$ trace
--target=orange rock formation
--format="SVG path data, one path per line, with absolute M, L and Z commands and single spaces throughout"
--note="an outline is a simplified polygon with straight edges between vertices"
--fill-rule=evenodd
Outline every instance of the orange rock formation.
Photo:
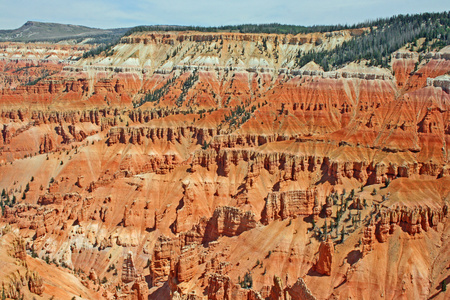
M 10 299 L 33 294 L 64 299 L 80 296 L 91 299 L 259 299 L 426 298 L 446 299 L 440 284 L 448 279 L 450 259 L 448 206 L 450 199 L 450 99 L 446 74 L 450 69 L 448 47 L 420 61 L 417 52 L 394 52 L 390 70 L 354 64 L 326 73 L 313 63 L 298 69 L 295 57 L 299 51 L 332 48 L 364 30 L 298 35 L 179 32 L 135 34 L 124 38 L 109 52 L 94 57 L 70 61 L 89 48 L 49 45 L 46 51 L 60 51 L 62 63 L 42 62 L 37 66 L 23 44 L 1 44 L 5 59 L 0 60 L 0 183 L 2 205 L 0 255 L 6 262 L 0 276 Z M 14 60 L 14 53 L 27 56 L 30 61 Z M 44 75 L 35 85 L 24 85 Z M 22 237 L 13 243 L 12 232 Z

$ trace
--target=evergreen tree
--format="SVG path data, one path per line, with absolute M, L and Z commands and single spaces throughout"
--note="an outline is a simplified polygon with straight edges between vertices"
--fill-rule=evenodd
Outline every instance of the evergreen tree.
M 324 233 L 324 240 L 326 241 L 328 237 L 328 229 L 327 220 L 325 220 L 323 229 Z
M 388 177 L 385 182 L 385 187 L 387 188 L 390 184 L 391 181 Z

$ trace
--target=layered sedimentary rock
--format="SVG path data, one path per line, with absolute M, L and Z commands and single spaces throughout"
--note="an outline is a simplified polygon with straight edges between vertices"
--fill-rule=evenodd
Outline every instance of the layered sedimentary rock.
M 162 299 L 310 299 L 383 297 L 390 298 L 428 298 L 440 292 L 437 287 L 447 276 L 449 250 L 445 238 L 448 234 L 450 101 L 445 75 L 449 71 L 447 47 L 423 60 L 415 52 L 401 51 L 393 54 L 390 70 L 354 63 L 327 73 L 314 63 L 298 68 L 296 64 L 299 51 L 329 49 L 362 32 L 366 29 L 301 35 L 173 32 L 165 33 L 138 33 L 122 39 L 110 52 L 80 60 L 70 66 L 9 62 L 0 66 L 0 104 L 0 184 L 3 213 L 0 222 L 1 235 L 11 231 L 24 237 L 14 245 L 8 272 L 14 263 L 45 266 L 43 281 L 36 274 L 7 281 L 7 297 L 19 297 L 23 291 L 49 297 L 56 294 L 46 273 L 66 274 L 85 298 Z M 13 70 L 25 67 L 31 73 L 25 78 L 16 78 Z M 43 75 L 46 65 L 50 74 L 31 85 L 22 85 Z
M 134 265 L 132 253 L 128 253 L 127 257 L 124 260 L 122 270 L 122 282 L 127 283 L 131 282 L 135 280 L 136 280 L 137 276 L 136 270 Z
M 280 219 L 283 220 L 287 218 L 294 218 L 300 216 L 304 216 L 313 215 L 315 207 L 318 207 L 318 197 L 317 190 L 312 189 L 312 190 L 309 189 L 305 191 L 274 192 L 269 193 L 267 197 L 264 209 L 262 213 L 262 222 L 267 224 L 274 220 Z
M 334 251 L 334 247 L 333 243 L 331 239 L 326 240 L 328 241 L 324 241 L 320 244 L 319 251 L 318 260 L 315 265 L 315 270 L 320 274 L 329 276 L 331 273 L 331 269 Z
M 245 212 L 238 208 L 225 206 L 223 207 L 217 207 L 207 225 L 205 235 L 207 236 L 206 240 L 214 240 L 221 236 L 235 236 L 240 234 L 245 231 L 253 229 L 257 226 L 256 216 L 250 211 Z

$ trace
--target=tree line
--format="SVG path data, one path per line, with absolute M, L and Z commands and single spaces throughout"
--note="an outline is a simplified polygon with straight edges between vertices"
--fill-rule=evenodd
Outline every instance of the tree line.
M 368 31 L 359 37 L 354 38 L 330 50 L 312 51 L 305 53 L 299 52 L 297 56 L 297 63 L 300 67 L 311 61 L 313 61 L 323 67 L 325 71 L 339 67 L 349 62 L 358 61 L 364 59 L 369 61 L 369 65 L 375 65 L 384 67 L 388 67 L 391 55 L 395 51 L 409 43 L 417 42 L 418 39 L 425 38 L 425 46 L 430 44 L 434 47 L 441 48 L 450 44 L 450 12 L 445 12 L 441 13 L 428 13 L 412 15 L 401 15 L 385 19 L 381 19 L 365 24 L 360 27 L 369 27 Z

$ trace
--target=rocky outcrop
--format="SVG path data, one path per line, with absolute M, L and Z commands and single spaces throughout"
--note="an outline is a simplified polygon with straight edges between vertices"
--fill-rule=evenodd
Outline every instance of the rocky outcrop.
M 132 288 L 131 289 L 131 295 L 132 299 L 141 300 L 147 300 L 149 297 L 149 292 L 148 285 L 145 279 L 142 275 L 139 275 L 133 284 Z
M 261 171 L 265 169 L 271 174 L 282 174 L 282 181 L 289 180 L 297 180 L 302 172 L 309 172 L 314 173 L 320 171 L 324 171 L 329 176 L 331 183 L 341 183 L 344 178 L 354 178 L 363 183 L 372 184 L 379 184 L 384 182 L 386 178 L 401 177 L 410 177 L 416 174 L 425 174 L 435 176 L 439 176 L 445 172 L 445 166 L 440 163 L 436 163 L 431 161 L 421 163 L 417 162 L 404 163 L 401 165 L 391 162 L 387 163 L 383 162 L 370 161 L 350 161 L 344 162 L 333 159 L 325 155 L 315 154 L 298 154 L 282 152 L 260 152 L 256 150 L 242 149 L 222 149 L 217 152 L 211 149 L 206 150 L 196 151 L 192 160 L 192 165 L 193 169 L 199 166 L 206 168 L 209 170 L 216 168 L 219 175 L 227 176 L 232 165 L 236 166 L 243 162 L 248 163 L 248 174 L 246 180 L 246 188 L 250 189 L 254 186 L 255 182 Z M 306 141 L 298 141 L 293 145 L 304 147 L 317 146 L 321 143 Z M 332 153 L 337 153 L 343 150 L 337 144 Z M 385 153 L 390 153 L 387 149 Z
M 27 274 L 28 282 L 28 287 L 31 293 L 37 294 L 38 295 L 42 295 L 44 291 L 44 287 L 42 278 L 37 272 L 33 271 L 29 271 Z
M 52 139 L 48 134 L 45 134 L 40 144 L 39 149 L 39 153 L 48 153 L 54 150 L 55 148 L 55 143 Z
M 367 29 L 298 35 L 175 32 L 137 33 L 123 38 L 121 43 L 97 56 L 82 59 L 33 85 L 22 85 L 44 74 L 41 68 L 30 61 L 13 63 L 19 68 L 12 69 L 0 55 L 0 178 L 4 211 L 0 220 L 2 232 L 11 230 L 27 237 L 27 249 L 50 262 L 46 268 L 64 274 L 68 265 L 88 289 L 100 289 L 103 298 L 144 299 L 150 298 L 255 300 L 376 297 L 397 298 L 414 293 L 421 298 L 429 298 L 444 267 L 447 247 L 434 237 L 445 236 L 448 220 L 448 198 L 450 110 L 446 79 L 436 77 L 447 73 L 450 68 L 444 52 L 416 65 L 418 54 L 395 53 L 392 60 L 395 79 L 389 70 L 353 63 L 341 69 L 326 72 L 312 62 L 299 70 L 294 67 L 300 52 L 330 49 Z M 7 285 L 7 296 L 19 299 L 26 285 L 34 293 L 42 293 L 42 279 L 24 280 L 23 276 Z M 25 244 L 18 243 L 10 260 L 21 269 L 26 258 Z M 374 260 L 390 267 L 375 272 L 368 283 L 364 272 L 373 267 Z M 400 257 L 393 265 L 380 251 L 387 248 L 377 243 L 384 243 Z M 325 216 L 331 227 L 328 240 L 322 242 L 323 232 L 316 224 L 323 224 Z M 325 196 L 345 189 L 355 189 L 354 196 L 335 198 Z M 431 250 L 426 255 L 413 251 L 395 252 L 408 247 Z M 27 182 L 31 188 L 22 200 L 12 203 L 11 196 L 20 199 Z M 141 269 L 149 267 L 150 293 Z M 239 280 L 244 274 L 253 276 L 252 284 Z M 316 289 L 317 285 L 331 283 L 332 289 Z M 362 259 L 354 248 L 360 238 Z M 18 48 L 1 48 L 27 56 Z M 403 261 L 419 261 L 411 267 Z M 13 73 L 24 74 L 24 78 L 15 78 Z M 290 222 L 275 222 L 292 218 L 299 218 Z M 60 68 L 48 68 L 50 74 Z M 352 263 L 356 256 L 362 263 Z M 337 243 L 335 252 L 332 239 Z
M 180 254 L 180 245 L 178 240 L 172 240 L 164 236 L 159 236 L 155 246 L 150 268 L 151 285 L 154 286 L 161 282 L 167 281 L 170 271 L 171 262 L 173 258 Z
M 321 243 L 319 248 L 318 259 L 314 267 L 314 268 L 318 273 L 323 275 L 330 276 L 332 270 L 331 270 L 334 252 L 334 246 L 333 242 L 330 237 L 328 240 Z
M 177 215 L 174 228 L 177 233 L 188 231 L 193 226 L 191 225 L 197 223 L 198 215 L 195 213 L 197 209 L 195 206 L 195 194 L 193 184 L 189 181 L 185 181 L 187 182 L 182 182 L 183 192 L 183 197 L 180 202 L 181 208 L 177 210 Z
M 306 285 L 303 279 L 299 278 L 293 286 L 288 288 L 287 290 L 292 300 L 296 299 L 301 300 L 316 300 L 317 298 L 313 296 L 313 295 Z
M 199 267 L 204 261 L 205 255 L 196 244 L 192 244 L 182 248 L 181 253 L 179 257 L 175 259 L 175 262 L 172 262 L 172 268 L 170 276 L 173 278 L 172 280 L 173 282 L 174 278 L 176 283 L 188 282 L 197 274 L 201 272 Z M 168 280 L 171 281 L 171 279 Z
M 27 258 L 26 249 L 26 243 L 24 239 L 20 237 L 16 237 L 18 238 L 15 238 L 12 244 L 13 249 L 12 250 L 14 254 L 14 257 L 24 262 L 26 262 L 26 256 Z
M 216 274 L 211 274 L 208 279 L 207 291 L 208 299 L 217 300 L 222 300 L 229 299 L 229 298 L 232 293 L 233 285 L 229 276 Z
M 362 251 L 363 256 L 370 252 L 373 248 L 375 241 L 382 243 L 386 242 L 391 234 L 395 231 L 397 227 L 408 233 L 409 235 L 413 236 L 437 227 L 439 223 L 445 222 L 445 220 L 448 216 L 448 207 L 446 203 L 440 208 L 421 207 L 421 206 L 412 208 L 405 206 L 395 206 L 388 208 L 381 208 L 375 207 L 376 219 L 371 221 L 364 229 L 364 235 L 362 239 Z
M 238 208 L 226 206 L 216 208 L 213 214 L 206 227 L 205 231 L 205 241 L 212 241 L 216 240 L 220 236 L 226 236 L 230 237 L 238 235 L 245 231 L 253 229 L 257 226 L 257 222 L 255 218 L 255 214 L 249 211 L 245 212 Z
M 3 283 L 2 292 L 6 298 L 17 299 L 24 296 L 24 287 L 28 287 L 30 292 L 38 295 L 42 295 L 44 291 L 43 278 L 35 271 L 27 270 L 25 275 L 18 270 L 8 275 L 8 281 Z
M 264 224 L 268 224 L 274 220 L 283 220 L 289 218 L 295 218 L 299 216 L 308 216 L 313 214 L 319 210 L 314 210 L 315 206 L 315 201 L 318 197 L 318 193 L 316 189 L 306 189 L 308 190 L 303 190 L 284 192 L 272 192 L 267 196 L 264 208 L 261 215 L 261 222 Z
M 133 259 L 133 255 L 132 252 L 129 252 L 123 262 L 122 271 L 122 282 L 127 283 L 131 282 L 136 280 L 137 276 L 137 274 Z
M 389 232 L 392 233 L 396 225 L 400 227 L 411 235 L 414 235 L 423 231 L 427 231 L 430 229 L 436 229 L 439 223 L 442 223 L 448 215 L 448 207 L 446 203 L 441 208 L 419 207 L 412 208 L 404 206 L 397 206 L 380 210 L 379 217 L 377 224 L 377 237 L 380 242 L 385 241 Z
M 363 256 L 367 255 L 369 252 L 373 250 L 373 245 L 375 242 L 375 225 L 371 223 L 369 225 L 364 228 L 364 231 L 362 241 L 362 247 L 361 251 L 362 255 Z
M 92 281 L 96 283 L 98 282 L 98 277 L 94 269 L 91 269 L 89 272 L 88 278 Z
M 441 87 L 439 88 L 441 88 L 448 93 L 450 93 L 450 76 L 449 76 L 443 75 L 445 76 L 439 76 L 435 78 L 427 78 L 427 86 Z
M 124 209 L 124 215 L 122 220 L 124 227 L 137 227 L 141 224 L 139 224 L 140 218 L 140 212 L 135 209 L 133 205 L 130 207 L 129 207 L 126 205 Z
M 286 299 L 286 293 L 284 289 L 284 285 L 282 279 L 279 277 L 275 275 L 273 278 L 273 284 L 270 293 L 269 299 Z
M 128 143 L 141 145 L 145 142 L 165 141 L 173 143 L 183 143 L 183 140 L 196 143 L 201 144 L 207 139 L 212 138 L 215 134 L 215 130 L 211 129 L 206 129 L 194 127 L 180 127 L 170 128 L 160 127 L 162 128 L 154 127 L 145 127 L 142 126 L 138 127 L 115 127 L 110 129 L 109 134 L 108 145 L 113 145 L 119 143 L 128 144 Z

